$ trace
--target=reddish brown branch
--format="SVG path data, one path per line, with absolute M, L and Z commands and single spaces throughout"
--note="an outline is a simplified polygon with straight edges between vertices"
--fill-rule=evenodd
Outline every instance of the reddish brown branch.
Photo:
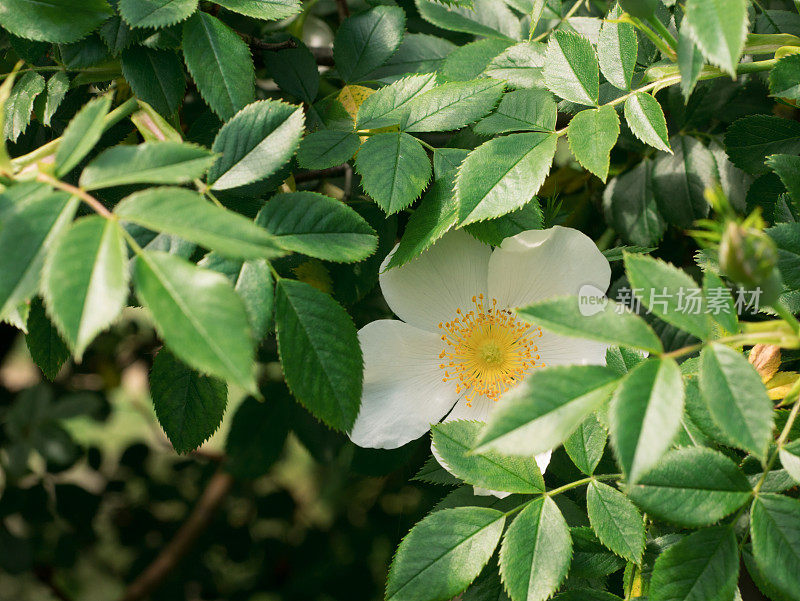
M 336 0 L 337 10 L 340 22 L 350 16 L 349 8 L 346 0 Z
M 233 483 L 233 478 L 227 473 L 221 470 L 216 472 L 209 482 L 188 518 L 178 531 L 173 539 L 167 544 L 153 561 L 129 586 L 121 598 L 121 601 L 137 601 L 144 598 L 159 587 L 164 580 L 188 552 L 197 538 L 209 524 L 214 514 L 229 491 Z

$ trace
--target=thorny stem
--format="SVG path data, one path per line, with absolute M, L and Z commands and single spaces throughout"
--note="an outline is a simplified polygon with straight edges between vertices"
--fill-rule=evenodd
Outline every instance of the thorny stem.
M 107 219 L 114 219 L 115 217 L 103 204 L 84 190 L 61 181 L 45 173 L 39 173 L 36 179 L 40 182 L 45 183 L 53 187 L 60 189 L 78 197 L 91 207 L 97 213 Z

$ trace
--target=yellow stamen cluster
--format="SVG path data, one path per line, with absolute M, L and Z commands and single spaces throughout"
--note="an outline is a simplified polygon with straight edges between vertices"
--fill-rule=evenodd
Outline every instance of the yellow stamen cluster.
M 485 304 L 483 294 L 471 298 L 474 308 L 465 314 L 459 307 L 456 317 L 451 321 L 438 324 L 445 347 L 438 357 L 443 360 L 439 367 L 444 370 L 443 382 L 455 381 L 457 394 L 465 393 L 468 407 L 476 397 L 481 396 L 497 401 L 503 393 L 521 381 L 532 368 L 544 367 L 534 341 L 542 336 L 542 330 L 517 319 L 515 315 L 506 309 L 498 309 L 496 300 L 491 298 L 491 305 Z

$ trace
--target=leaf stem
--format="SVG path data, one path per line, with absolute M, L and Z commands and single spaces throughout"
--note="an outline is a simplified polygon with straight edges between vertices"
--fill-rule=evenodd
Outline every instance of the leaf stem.
M 778 300 L 771 306 L 775 311 L 792 329 L 796 335 L 800 335 L 800 323 L 794 315 L 789 310 L 782 301 Z
M 84 190 L 61 181 L 45 173 L 39 173 L 36 179 L 40 182 L 45 183 L 53 187 L 60 189 L 78 197 L 91 207 L 97 213 L 107 219 L 115 219 L 116 217 L 98 200 L 89 194 Z
M 419 143 L 427 149 L 431 151 L 432 152 L 436 151 L 436 148 L 419 138 L 416 138 Z
M 47 156 L 55 153 L 63 137 L 59 137 L 45 144 L 33 151 L 25 155 L 12 159 L 12 166 L 18 170 Z M 138 101 L 134 98 L 130 98 L 106 115 L 104 119 L 103 127 L 104 131 L 108 129 L 126 117 L 135 112 L 138 108 Z
M 632 16 L 628 15 L 629 20 L 646 35 L 664 55 L 674 62 L 677 60 L 677 55 L 674 49 L 640 19 Z M 674 40 L 669 32 L 666 33 Z
M 567 491 L 590 483 L 594 481 L 614 480 L 622 477 L 622 474 L 603 474 L 601 475 L 591 476 L 575 481 L 552 490 L 545 493 L 544 494 L 551 497 Z
M 210 190 L 207 184 L 206 184 L 199 179 L 195 179 L 194 182 L 197 189 L 201 193 L 207 197 L 215 204 L 219 207 L 225 209 L 224 205 L 219 200 Z
M 654 28 L 656 32 L 662 36 L 673 50 L 677 51 L 678 43 L 676 39 L 658 17 L 653 14 L 646 21 Z

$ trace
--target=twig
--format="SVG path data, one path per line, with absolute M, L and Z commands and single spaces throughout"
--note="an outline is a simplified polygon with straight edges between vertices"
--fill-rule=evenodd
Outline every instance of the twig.
M 349 17 L 350 15 L 350 11 L 346 0 L 336 0 L 337 10 L 340 22 Z
M 278 51 L 287 49 L 298 48 L 295 40 L 291 38 L 281 42 L 266 42 L 245 33 L 237 32 L 240 37 L 250 46 L 255 49 L 267 51 Z
M 208 525 L 219 506 L 233 485 L 233 477 L 226 472 L 219 470 L 212 477 L 190 515 L 174 537 L 154 560 L 126 590 L 120 601 L 137 601 L 146 597 L 160 586 L 163 581 L 178 564 L 191 548 L 196 539 Z
M 44 173 L 39 173 L 36 179 L 42 183 L 46 183 L 54 187 L 70 193 L 78 197 L 85 202 L 98 214 L 108 219 L 114 217 L 112 213 L 98 200 L 82 189 L 63 182 Z
M 348 166 L 345 164 L 324 169 L 308 171 L 297 174 L 294 176 L 296 182 L 305 182 L 327 178 L 340 177 L 346 174 Z

